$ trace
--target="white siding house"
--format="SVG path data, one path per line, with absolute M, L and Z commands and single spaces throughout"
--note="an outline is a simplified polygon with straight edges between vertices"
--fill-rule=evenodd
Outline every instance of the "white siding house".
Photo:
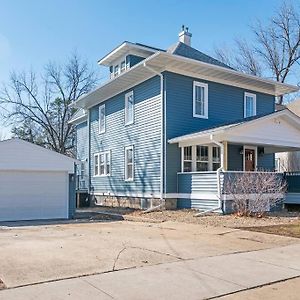
M 70 217 L 70 211 L 73 206 L 72 202 L 70 206 L 70 186 L 69 175 L 74 173 L 75 164 L 76 160 L 33 144 L 17 139 L 11 139 L 0 142 L 0 221 L 34 220 L 35 219 L 62 219 Z

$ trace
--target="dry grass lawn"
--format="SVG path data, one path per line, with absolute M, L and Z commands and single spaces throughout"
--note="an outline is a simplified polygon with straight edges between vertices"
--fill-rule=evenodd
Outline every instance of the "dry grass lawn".
M 249 227 L 246 228 L 247 230 L 265 233 L 292 237 L 299 238 L 300 238 L 300 222 L 296 222 L 298 223 L 289 224 L 285 224 L 269 226 L 265 226 Z

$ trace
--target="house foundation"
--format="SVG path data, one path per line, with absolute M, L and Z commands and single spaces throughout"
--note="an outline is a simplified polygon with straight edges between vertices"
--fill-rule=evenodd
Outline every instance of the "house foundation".
M 147 209 L 160 205 L 163 200 L 164 205 L 164 209 L 171 210 L 176 209 L 177 207 L 177 199 L 164 199 L 162 200 L 158 198 L 153 198 L 131 197 L 118 196 L 104 195 L 93 195 L 92 197 L 91 206 L 96 206 L 98 205 L 112 207 L 125 207 L 137 209 Z

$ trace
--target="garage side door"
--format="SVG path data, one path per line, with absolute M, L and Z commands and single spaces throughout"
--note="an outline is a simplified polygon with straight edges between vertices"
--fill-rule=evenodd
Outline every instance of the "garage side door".
M 65 172 L 42 172 L 0 171 L 0 221 L 28 220 L 41 219 L 66 218 L 68 217 L 68 174 Z

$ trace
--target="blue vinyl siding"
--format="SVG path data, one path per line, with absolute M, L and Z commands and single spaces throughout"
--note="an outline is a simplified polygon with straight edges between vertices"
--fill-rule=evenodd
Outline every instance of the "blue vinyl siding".
M 106 113 L 106 132 L 102 134 L 98 134 L 98 111 L 99 105 L 95 106 L 90 110 L 91 150 L 91 183 L 96 193 L 112 193 L 121 195 L 130 194 L 158 194 L 160 191 L 160 164 L 161 142 L 161 111 L 160 88 L 160 78 L 156 76 L 129 90 L 110 99 L 105 101 Z M 94 163 L 94 153 L 111 150 L 111 176 L 105 177 L 93 177 Z M 135 166 L 134 181 L 130 182 L 124 181 L 124 147 L 134 145 L 134 162 Z M 134 94 L 134 124 L 125 126 L 124 117 L 125 94 L 132 90 Z
M 203 130 L 212 126 L 225 123 L 243 118 L 244 114 L 244 92 L 256 93 L 257 97 L 257 114 L 263 114 L 274 111 L 275 107 L 275 96 L 264 94 L 249 90 L 204 80 L 194 78 L 169 72 L 165 72 L 166 106 L 166 140 L 186 134 Z M 167 176 L 166 193 L 175 193 L 177 188 L 177 182 L 176 173 L 180 171 L 181 166 L 180 162 L 181 158 L 180 150 L 178 145 L 171 145 L 167 143 L 166 149 L 167 171 L 166 169 Z M 208 84 L 208 119 L 193 118 L 193 81 L 203 82 Z
M 229 144 L 228 145 L 228 170 L 233 171 L 243 171 L 243 155 L 241 154 L 240 153 L 243 148 L 243 145 Z M 258 169 L 271 170 L 273 171 L 275 167 L 275 158 L 274 154 L 268 154 L 258 153 L 257 161 L 257 165 Z
M 235 171 L 243 171 L 243 156 L 240 152 L 243 147 L 242 145 L 238 145 L 228 144 L 227 152 L 228 152 L 227 158 L 228 170 Z
M 76 126 L 76 143 L 77 159 L 80 160 L 84 160 L 88 158 L 88 136 L 87 121 L 81 123 Z

